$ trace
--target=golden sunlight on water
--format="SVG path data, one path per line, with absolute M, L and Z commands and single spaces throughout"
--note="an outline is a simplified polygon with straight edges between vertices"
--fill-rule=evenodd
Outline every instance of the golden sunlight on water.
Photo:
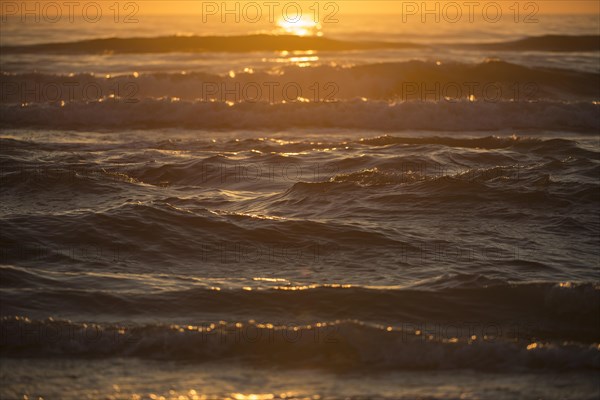
M 320 400 L 321 396 L 317 395 L 297 397 L 294 392 L 285 392 L 276 394 L 270 393 L 250 393 L 246 394 L 242 393 L 232 393 L 228 396 L 221 398 L 224 400 L 260 400 L 283 399 L 293 398 L 300 400 Z M 131 398 L 134 400 L 150 399 L 151 400 L 203 400 L 212 399 L 215 397 L 208 397 L 205 395 L 199 394 L 196 390 L 192 389 L 186 392 L 180 392 L 173 390 L 170 391 L 168 396 L 165 396 L 151 393 L 147 395 L 134 394 Z
M 214 400 L 510 399 L 600 399 L 600 286 L 598 279 L 600 133 L 600 10 L 577 16 L 577 0 L 453 2 L 433 1 L 260 2 L 202 1 L 87 2 L 85 7 L 46 0 L 0 3 L 2 39 L 0 46 L 0 291 L 0 399 Z M 66 14 L 53 20 L 52 10 Z
M 286 34 L 290 34 L 300 36 L 323 36 L 322 27 L 320 23 L 314 21 L 312 17 L 306 15 L 295 19 L 289 18 L 280 18 L 277 23 L 278 27 Z

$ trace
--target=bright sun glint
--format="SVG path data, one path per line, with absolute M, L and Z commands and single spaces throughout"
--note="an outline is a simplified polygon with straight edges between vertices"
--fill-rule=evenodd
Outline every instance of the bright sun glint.
M 281 18 L 276 24 L 286 33 L 295 35 L 300 36 L 322 36 L 321 28 L 321 24 L 317 23 L 309 16 L 304 16 L 296 20 L 288 20 Z

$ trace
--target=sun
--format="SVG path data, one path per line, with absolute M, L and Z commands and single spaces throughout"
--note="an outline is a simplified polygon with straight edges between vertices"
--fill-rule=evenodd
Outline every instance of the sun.
M 303 17 L 293 20 L 282 18 L 280 18 L 277 24 L 285 33 L 300 36 L 322 36 L 321 28 L 321 24 L 316 22 L 309 16 L 303 16 Z

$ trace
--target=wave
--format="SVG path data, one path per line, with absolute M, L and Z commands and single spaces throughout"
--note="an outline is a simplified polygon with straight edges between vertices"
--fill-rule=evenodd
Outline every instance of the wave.
M 376 206 L 372 213 L 387 212 L 386 201 L 392 204 L 469 204 L 478 208 L 489 208 L 489 199 L 494 198 L 511 207 L 526 207 L 532 202 L 562 207 L 574 204 L 583 207 L 597 202 L 598 153 L 567 139 L 542 139 L 512 136 L 459 137 L 443 136 L 398 136 L 388 135 L 352 140 L 328 140 L 316 142 L 304 139 L 283 141 L 271 138 L 217 141 L 202 138 L 202 133 L 186 140 L 164 140 L 162 136 L 145 143 L 147 152 L 144 158 L 122 157 L 100 165 L 81 165 L 81 158 L 65 159 L 51 167 L 41 164 L 24 161 L 15 156 L 19 153 L 36 151 L 55 152 L 71 151 L 72 143 L 31 143 L 22 140 L 2 139 L 0 143 L 7 154 L 16 154 L 3 158 L 2 191 L 20 196 L 38 191 L 56 195 L 68 195 L 75 193 L 89 197 L 87 202 L 114 214 L 116 220 L 129 214 L 128 209 L 137 206 L 145 212 L 172 212 L 180 208 L 199 213 L 199 217 L 211 219 L 212 213 L 235 206 L 225 192 L 212 192 L 213 201 L 199 201 L 182 197 L 176 193 L 166 194 L 167 190 L 238 190 L 262 193 L 257 199 L 242 203 L 259 214 L 265 211 L 296 215 L 297 204 L 310 204 L 316 219 L 320 213 L 341 218 L 351 214 L 331 206 L 327 199 L 359 200 L 359 206 L 372 201 Z M 128 203 L 115 208 L 110 200 L 102 202 L 94 196 L 99 193 L 121 196 L 136 190 L 144 191 L 163 188 L 166 192 L 153 203 Z M 355 150 L 381 153 L 383 157 L 363 156 L 336 157 L 323 165 L 316 165 L 304 157 L 337 148 L 351 148 Z M 93 142 L 82 146 L 80 150 L 90 152 L 105 151 L 116 146 L 127 154 L 139 148 L 140 143 L 134 140 L 130 145 L 117 144 L 110 146 Z M 200 152 L 208 155 L 172 159 L 167 155 L 171 152 Z M 161 162 L 143 163 L 147 156 Z M 306 215 L 306 209 L 298 209 L 299 214 Z
M 433 62 L 413 61 L 360 65 L 349 67 L 325 65 L 301 68 L 296 66 L 281 67 L 275 71 L 237 71 L 232 77 L 201 72 L 179 73 L 154 73 L 103 77 L 91 74 L 61 75 L 34 73 L 0 75 L 0 81 L 3 91 L 0 103 L 30 103 L 84 101 L 118 98 L 123 102 L 130 103 L 149 98 L 171 97 L 187 100 L 277 103 L 302 99 L 309 101 L 345 100 L 364 97 L 373 100 L 460 102 L 466 99 L 476 99 L 494 103 L 505 100 L 528 102 L 546 99 L 565 100 L 587 99 L 600 100 L 600 74 L 548 68 L 532 68 L 495 60 L 490 60 L 477 64 L 447 63 L 439 65 Z
M 507 42 L 480 44 L 471 45 L 481 49 L 491 50 L 514 51 L 536 51 L 559 52 L 596 52 L 600 51 L 600 36 L 596 35 L 582 35 L 578 36 L 560 35 L 546 35 L 535 37 L 529 37 L 514 41 Z
M 550 131 L 570 130 L 580 132 L 597 132 L 600 128 L 600 104 L 582 102 L 568 103 L 542 101 L 538 102 L 459 102 L 455 103 L 439 102 L 414 102 L 392 103 L 380 101 L 300 102 L 271 104 L 267 103 L 231 103 L 179 101 L 172 99 L 149 99 L 134 103 L 123 103 L 118 101 L 78 102 L 59 104 L 1 105 L 0 111 L 3 116 L 1 124 L 2 128 L 37 127 L 48 129 L 119 129 L 150 129 L 176 127 L 194 129 L 276 129 L 303 128 L 338 128 L 380 130 L 405 130 L 410 129 L 459 132 L 470 131 L 518 129 L 538 129 Z
M 233 52 L 301 50 L 330 51 L 339 51 L 367 49 L 422 47 L 420 45 L 407 43 L 379 42 L 357 42 L 343 41 L 319 37 L 303 37 L 291 35 L 278 35 L 256 34 L 255 35 L 233 36 L 174 36 L 150 38 L 113 38 L 86 40 L 74 42 L 37 44 L 38 45 L 6 46 L 1 47 L 4 54 L 19 53 L 36 53 L 43 52 L 52 53 L 75 54 L 151 53 L 188 52 L 198 53 L 205 52 Z
M 485 327 L 487 335 L 481 337 L 481 330 L 474 327 L 467 338 L 454 329 L 438 331 L 420 326 L 389 327 L 353 321 L 322 322 L 303 326 L 284 326 L 254 321 L 230 323 L 225 322 L 176 325 L 155 324 L 130 327 L 116 324 L 87 324 L 51 319 L 39 321 L 15 317 L 1 319 L 2 336 L 0 351 L 3 357 L 76 357 L 87 358 L 110 357 L 132 357 L 200 362 L 227 359 L 262 365 L 266 364 L 294 368 L 315 368 L 340 370 L 389 369 L 432 370 L 460 369 L 464 368 L 491 371 L 556 370 L 600 370 L 600 349 L 597 344 L 583 344 L 499 338 L 497 327 Z
M 547 283 L 510 284 L 476 275 L 450 274 L 408 287 L 370 287 L 334 284 L 295 284 L 283 279 L 225 281 L 193 279 L 175 273 L 168 276 L 143 277 L 137 274 L 97 273 L 71 274 L 37 268 L 14 267 L 6 265 L 1 267 L 3 300 L 1 308 L 2 315 L 53 315 L 52 310 L 61 310 L 62 315 L 89 316 L 97 321 L 107 317 L 119 320 L 153 320 L 158 317 L 163 321 L 267 320 L 276 323 L 309 323 L 326 320 L 358 320 L 370 323 L 399 326 L 404 323 L 417 324 L 465 324 L 469 322 L 481 325 L 496 324 L 505 328 L 512 324 L 518 324 L 528 339 L 535 338 L 546 340 L 572 340 L 590 343 L 599 340 L 600 317 L 597 312 L 600 302 L 600 289 L 597 285 L 566 283 L 559 284 Z M 137 289 L 120 290 L 127 286 Z
M 205 52 L 240 52 L 263 51 L 304 51 L 308 50 L 323 51 L 342 51 L 355 50 L 419 48 L 424 46 L 414 43 L 374 41 L 347 41 L 318 37 L 304 37 L 289 35 L 278 35 L 257 34 L 240 36 L 170 36 L 150 38 L 107 38 L 58 43 L 49 43 L 15 46 L 4 46 L 0 48 L 3 54 L 26 53 L 97 54 L 151 53 L 188 52 L 198 53 Z M 600 36 L 594 35 L 571 36 L 563 35 L 546 35 L 538 37 L 529 37 L 520 40 L 500 43 L 460 44 L 452 45 L 460 47 L 497 50 L 526 51 L 536 50 L 541 51 L 566 52 L 600 51 Z
M 454 156 L 459 156 L 467 149 L 483 149 L 487 150 L 510 149 L 517 153 L 511 154 L 491 151 L 484 154 L 472 154 L 476 159 L 471 160 L 479 165 L 517 163 L 516 154 L 529 154 L 555 157 L 546 166 L 552 170 L 559 170 L 565 161 L 581 163 L 581 167 L 596 167 L 595 163 L 584 160 L 598 160 L 600 156 L 597 151 L 589 150 L 576 140 L 563 138 L 541 138 L 534 136 L 502 135 L 472 136 L 422 135 L 396 135 L 386 134 L 356 139 L 342 139 L 319 137 L 318 142 L 311 138 L 300 137 L 293 133 L 283 139 L 273 136 L 261 136 L 262 132 L 257 132 L 255 137 L 215 140 L 207 137 L 208 132 L 200 132 L 189 137 L 182 138 L 176 135 L 170 139 L 161 135 L 150 137 L 144 134 L 146 152 L 144 156 L 137 156 L 127 153 L 115 163 L 122 167 L 144 161 L 147 154 L 159 155 L 159 151 L 179 151 L 188 150 L 215 154 L 202 158 L 187 159 L 175 164 L 147 165 L 142 168 L 121 168 L 122 174 L 131 174 L 130 178 L 152 183 L 164 175 L 176 176 L 191 173 L 203 164 L 222 164 L 235 165 L 239 160 L 229 158 L 228 153 L 233 152 L 246 156 L 245 160 L 273 163 L 300 164 L 305 160 L 291 155 L 351 146 L 355 148 L 368 147 L 387 152 L 383 158 L 365 154 L 358 157 L 350 156 L 346 158 L 330 160 L 341 170 L 373 167 L 390 169 L 433 164 L 428 154 L 395 154 L 394 149 L 412 149 L 427 150 L 440 147 L 459 152 Z M 28 137 L 0 138 L 0 142 L 7 153 L 6 167 L 10 166 L 11 156 L 28 151 L 72 151 L 74 144 L 67 141 L 30 141 Z M 132 141 L 107 144 L 95 142 L 76 142 L 77 148 L 89 151 L 103 151 L 117 147 L 125 151 L 138 149 L 141 144 L 137 139 Z M 83 161 L 80 157 L 66 158 L 52 167 L 58 170 Z M 39 167 L 38 163 L 15 159 L 24 168 L 19 172 L 27 172 L 27 168 Z M 82 175 L 103 172 L 100 166 L 86 170 L 86 166 L 81 166 Z M 56 138 L 61 138 L 61 133 L 55 132 Z M 114 167 L 112 163 L 106 163 L 107 168 Z M 48 167 L 47 172 L 51 173 L 55 170 Z

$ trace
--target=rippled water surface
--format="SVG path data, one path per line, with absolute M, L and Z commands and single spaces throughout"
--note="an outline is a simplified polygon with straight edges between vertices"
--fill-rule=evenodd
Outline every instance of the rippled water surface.
M 599 235 L 600 231 L 600 108 L 597 20 L 586 17 L 553 18 L 534 26 L 492 30 L 483 25 L 418 34 L 382 17 L 380 25 L 335 25 L 308 37 L 263 26 L 227 31 L 196 27 L 183 16 L 177 29 L 144 25 L 132 30 L 58 30 L 43 37 L 37 24 L 27 32 L 13 24 L 3 24 L 0 111 L 0 251 L 1 398 L 222 399 L 596 399 L 599 393 L 600 343 Z

